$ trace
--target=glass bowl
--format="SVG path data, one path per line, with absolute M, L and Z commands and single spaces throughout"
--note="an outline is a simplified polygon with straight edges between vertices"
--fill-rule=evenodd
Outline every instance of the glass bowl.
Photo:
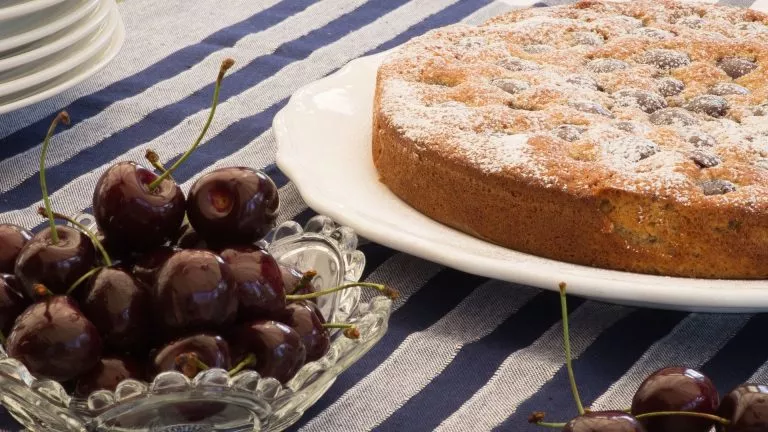
M 69 394 L 58 382 L 34 378 L 22 363 L 12 358 L 0 347 L 0 401 L 25 428 L 37 431 L 141 431 L 162 432 L 253 431 L 276 431 L 285 429 L 297 421 L 303 413 L 323 395 L 341 373 L 354 363 L 380 340 L 387 330 L 392 301 L 384 296 L 376 296 L 368 302 L 362 301 L 359 286 L 318 298 L 318 305 L 328 321 L 355 323 L 360 332 L 360 339 L 349 339 L 336 330 L 331 334 L 332 342 L 329 350 L 323 358 L 307 364 L 285 385 L 272 378 L 261 378 L 257 372 L 244 370 L 231 377 L 224 369 L 207 369 L 191 380 L 179 372 L 166 372 L 157 376 L 151 383 L 128 379 L 120 383 L 114 392 L 104 390 L 95 392 L 83 399 Z M 280 263 L 292 266 L 300 271 L 314 270 L 318 273 L 314 282 L 317 289 L 330 288 L 341 284 L 359 281 L 365 265 L 365 256 L 357 248 L 358 240 L 354 231 L 348 227 L 338 225 L 328 217 L 320 215 L 309 220 L 303 227 L 291 220 L 273 228 L 262 244 Z M 82 214 L 74 218 L 92 230 L 96 226 L 91 215 Z

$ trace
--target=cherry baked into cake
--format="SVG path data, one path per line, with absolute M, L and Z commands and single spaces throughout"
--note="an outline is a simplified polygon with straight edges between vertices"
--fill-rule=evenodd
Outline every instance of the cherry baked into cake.
M 387 56 L 378 70 L 373 113 L 373 159 L 381 181 L 407 204 L 433 219 L 471 235 L 511 249 L 561 261 L 630 272 L 697 278 L 756 279 L 768 277 L 768 15 L 750 9 L 659 0 L 622 2 L 584 0 L 572 5 L 514 10 L 478 26 L 458 24 L 431 31 L 404 44 Z

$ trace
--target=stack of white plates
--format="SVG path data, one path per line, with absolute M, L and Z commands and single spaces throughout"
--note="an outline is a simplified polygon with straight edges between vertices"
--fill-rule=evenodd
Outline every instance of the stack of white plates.
M 0 0 L 0 114 L 18 109 L 51 97 L 78 84 L 98 71 L 111 61 L 120 49 L 125 39 L 125 30 L 114 0 Z

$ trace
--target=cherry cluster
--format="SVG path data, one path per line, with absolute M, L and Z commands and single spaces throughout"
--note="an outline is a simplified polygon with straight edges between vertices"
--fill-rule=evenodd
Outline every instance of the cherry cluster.
M 312 270 L 304 273 L 280 263 L 259 243 L 275 225 L 279 207 L 278 188 L 264 172 L 244 167 L 222 167 L 199 177 L 186 196 L 171 176 L 202 141 L 213 119 L 223 78 L 234 62 L 229 58 L 222 63 L 215 85 L 212 108 L 202 131 L 188 151 L 166 170 L 152 150 L 146 153 L 151 169 L 132 161 L 115 163 L 102 174 L 93 193 L 93 211 L 98 233 L 52 209 L 45 180 L 45 156 L 57 124 L 70 122 L 67 112 L 60 113 L 51 124 L 41 150 L 40 179 L 44 205 L 38 212 L 48 220 L 48 226 L 35 234 L 14 224 L 0 224 L 0 329 L 7 354 L 23 363 L 34 376 L 58 381 L 82 398 L 99 389 L 113 390 L 124 379 L 152 380 L 160 372 L 177 371 L 191 377 L 208 368 L 223 368 L 234 374 L 246 368 L 285 383 L 306 363 L 319 359 L 329 350 L 332 329 L 338 328 L 345 337 L 360 337 L 356 328 L 350 323 L 328 323 L 316 304 L 316 297 L 356 285 L 369 286 L 394 297 L 397 293 L 377 284 L 351 284 L 320 291 L 314 289 Z
M 580 399 L 573 371 L 570 350 L 566 297 L 566 286 L 563 282 L 560 286 L 564 346 L 566 358 L 566 365 L 572 392 L 579 414 L 567 423 L 557 423 L 545 422 L 545 413 L 536 411 L 529 418 L 529 422 L 542 426 L 560 429 L 564 432 L 708 432 L 714 427 L 717 432 L 768 432 L 768 385 L 748 383 L 737 386 L 721 399 L 712 380 L 699 371 L 686 367 L 674 366 L 664 367 L 650 374 L 636 390 L 630 408 L 623 410 L 592 411 L 584 408 Z

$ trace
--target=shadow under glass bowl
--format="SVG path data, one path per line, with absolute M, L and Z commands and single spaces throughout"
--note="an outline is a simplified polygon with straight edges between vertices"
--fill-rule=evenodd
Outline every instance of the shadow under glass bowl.
M 114 392 L 103 390 L 95 392 L 83 399 L 70 395 L 58 382 L 35 379 L 20 362 L 12 358 L 0 347 L 0 401 L 23 426 L 35 431 L 111 431 L 181 432 L 236 431 L 280 431 L 291 425 L 328 390 L 338 376 L 372 348 L 387 331 L 392 303 L 388 297 L 377 296 L 368 301 L 362 301 L 360 287 L 355 287 L 318 298 L 317 303 L 327 321 L 354 323 L 360 332 L 360 338 L 355 340 L 344 337 L 339 330 L 332 331 L 329 351 L 319 360 L 305 364 L 293 378 L 284 384 L 272 378 L 263 378 L 256 371 L 244 370 L 231 377 L 224 369 L 207 369 L 191 379 L 178 372 L 162 372 L 151 383 L 128 379 L 120 383 Z M 291 266 L 300 271 L 315 270 L 318 274 L 314 282 L 317 290 L 359 281 L 365 266 L 365 256 L 357 248 L 359 238 L 351 228 L 338 225 L 328 217 L 320 215 L 309 220 L 303 227 L 292 220 L 276 226 L 261 243 L 281 264 Z M 95 223 L 92 215 L 80 214 L 74 219 L 95 231 Z

